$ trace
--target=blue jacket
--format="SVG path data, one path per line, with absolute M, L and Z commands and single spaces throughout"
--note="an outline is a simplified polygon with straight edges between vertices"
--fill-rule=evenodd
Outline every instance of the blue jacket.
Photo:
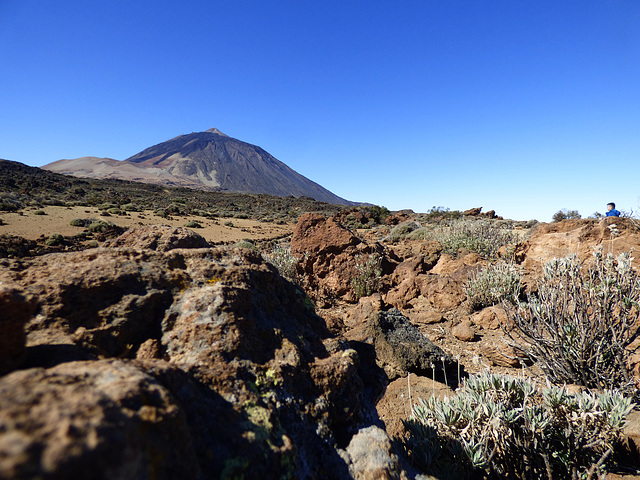
M 616 209 L 614 208 L 606 213 L 606 217 L 615 216 L 613 217 L 618 217 L 620 216 L 620 212 Z

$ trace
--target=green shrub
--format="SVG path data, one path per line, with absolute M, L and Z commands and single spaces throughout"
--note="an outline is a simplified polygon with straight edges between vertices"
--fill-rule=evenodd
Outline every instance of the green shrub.
M 112 215 L 120 215 L 124 212 L 119 208 L 115 207 L 107 210 L 108 213 Z
M 431 230 L 431 239 L 439 242 L 442 246 L 443 252 L 456 257 L 461 250 L 477 253 L 484 258 L 495 258 L 500 248 L 512 246 L 520 240 L 518 234 L 509 229 L 502 228 L 487 220 L 474 220 L 460 219 L 445 225 L 441 225 Z
M 553 222 L 558 222 L 567 219 L 581 219 L 581 216 L 577 210 L 573 210 L 561 209 L 555 213 L 552 217 Z
M 276 245 L 270 252 L 266 252 L 262 254 L 265 260 L 273 265 L 279 271 L 280 275 L 296 283 L 298 279 L 297 266 L 299 262 L 297 258 L 291 253 L 290 246 L 285 247 L 281 245 Z
M 371 295 L 379 290 L 382 276 L 382 267 L 381 269 L 382 258 L 379 254 L 374 253 L 365 257 L 360 254 L 356 256 L 355 271 L 355 275 L 351 280 L 351 284 L 356 297 L 359 298 Z
M 90 232 L 97 233 L 95 232 L 101 233 L 105 232 L 111 227 L 115 225 L 111 223 L 101 220 L 95 220 L 90 223 L 87 228 Z
M 46 215 L 46 212 L 42 210 L 37 210 L 32 213 L 35 215 Z
M 640 306 L 640 277 L 633 269 L 630 253 L 622 253 L 615 258 L 611 253 L 604 255 L 601 247 L 594 251 L 592 264 L 583 265 L 575 255 L 553 260 L 544 266 L 542 278 L 538 281 L 537 294 L 528 296 L 528 301 L 507 311 L 515 324 L 518 347 L 540 366 L 549 379 L 555 383 L 576 383 L 591 388 L 615 388 L 637 393 L 627 366 L 630 353 L 628 348 L 640 334 L 636 323 Z
M 64 243 L 64 238 L 61 234 L 53 233 L 44 243 L 48 246 L 56 246 L 60 245 Z
M 203 228 L 201 224 L 197 221 L 190 221 L 185 224 L 185 227 L 190 228 Z
M 412 418 L 404 424 L 411 434 L 404 444 L 413 461 L 425 470 L 443 479 L 478 478 L 481 473 L 485 478 L 551 479 L 604 478 L 608 465 L 607 461 L 621 437 L 626 417 L 633 408 L 631 400 L 616 392 L 608 391 L 598 394 L 586 392 L 570 394 L 562 387 L 537 388 L 536 383 L 525 379 L 486 373 L 482 373 L 467 379 L 454 396 L 441 400 L 433 398 L 412 406 Z
M 143 211 L 141 207 L 133 203 L 129 203 L 121 206 L 121 210 L 128 212 L 138 212 Z
M 520 268 L 515 264 L 507 262 L 501 260 L 484 268 L 476 273 L 472 274 L 470 278 L 465 285 L 465 293 L 466 293 L 470 311 L 480 310 L 485 307 L 497 304 L 505 300 L 510 302 L 516 304 L 521 293 L 522 289 Z
M 232 246 L 239 248 L 244 248 L 252 250 L 257 250 L 256 246 L 252 241 L 247 239 L 244 239 L 236 243 Z
M 389 242 L 395 242 L 405 237 L 412 232 L 422 227 L 418 222 L 412 221 L 405 221 L 396 226 L 392 228 L 389 234 L 385 240 Z
M 224 227 L 225 226 L 232 228 L 236 226 L 231 222 L 232 221 L 228 221 L 224 223 Z
M 74 219 L 70 221 L 70 225 L 72 226 L 79 227 L 86 227 L 90 225 L 92 221 L 85 219 Z

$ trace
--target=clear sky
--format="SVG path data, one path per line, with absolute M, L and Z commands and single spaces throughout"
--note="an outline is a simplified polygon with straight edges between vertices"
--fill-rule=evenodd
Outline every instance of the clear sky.
M 578 210 L 585 218 L 614 200 L 620 210 L 640 210 L 640 2 L 636 0 L 321 0 L 229 0 L 225 1 L 117 0 L 0 0 L 0 157 L 38 167 L 59 159 L 95 156 L 122 159 L 175 136 L 216 127 L 228 135 L 260 146 L 300 173 L 347 199 L 378 204 L 393 210 L 409 208 L 422 213 L 437 205 L 462 210 L 480 206 L 512 219 L 548 221 L 561 208 Z

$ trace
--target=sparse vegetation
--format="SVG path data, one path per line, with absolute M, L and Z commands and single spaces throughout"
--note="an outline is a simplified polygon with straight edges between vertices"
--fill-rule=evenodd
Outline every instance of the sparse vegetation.
M 550 380 L 556 383 L 576 383 L 591 388 L 614 388 L 637 393 L 627 366 L 630 353 L 628 348 L 640 334 L 637 322 L 640 305 L 640 278 L 632 267 L 631 253 L 622 253 L 615 257 L 611 253 L 604 255 L 601 247 L 594 252 L 592 263 L 584 267 L 575 255 L 553 260 L 544 266 L 543 275 L 538 284 L 537 293 L 528 296 L 528 301 L 509 310 L 518 338 L 513 338 L 519 349 L 539 365 Z
M 357 254 L 356 259 L 355 268 L 356 274 L 351 280 L 351 284 L 354 292 L 357 298 L 371 295 L 379 290 L 382 276 L 382 267 L 381 269 L 382 257 L 374 252 L 366 257 Z
M 456 257 L 460 251 L 474 252 L 487 259 L 495 258 L 500 248 L 512 246 L 520 240 L 520 236 L 511 229 L 504 228 L 488 220 L 474 220 L 460 219 L 445 225 L 441 225 L 431 231 L 431 239 L 439 242 L 443 248 L 443 252 Z
M 46 215 L 46 212 L 43 210 L 37 210 L 32 213 L 35 215 Z
M 185 227 L 190 228 L 203 228 L 200 222 L 194 220 L 187 222 L 185 225 Z
M 633 407 L 631 400 L 615 392 L 569 394 L 563 387 L 548 387 L 541 390 L 530 380 L 494 374 L 484 373 L 468 378 L 455 396 L 443 399 L 431 398 L 413 406 L 411 419 L 405 423 L 411 435 L 405 443 L 409 455 L 418 466 L 442 479 L 482 478 L 497 479 L 511 478 L 532 480 L 545 479 L 604 479 L 610 457 L 621 436 L 626 417 Z
M 553 222 L 557 222 L 568 219 L 581 219 L 581 216 L 577 210 L 573 210 L 561 209 L 554 214 L 552 218 Z
M 485 307 L 497 304 L 503 301 L 508 301 L 516 305 L 522 290 L 520 267 L 512 263 L 501 260 L 496 263 L 489 265 L 476 273 L 473 273 L 465 285 L 465 292 L 467 296 L 470 311 L 480 310 Z
M 280 274 L 282 276 L 293 282 L 297 282 L 298 279 L 296 269 L 298 262 L 298 260 L 291 252 L 290 246 L 285 246 L 277 244 L 268 252 L 264 252 L 262 255 L 264 259 L 276 267 Z
M 61 234 L 55 233 L 48 237 L 49 238 L 45 241 L 45 245 L 50 246 L 56 246 L 60 245 L 64 243 L 64 238 Z

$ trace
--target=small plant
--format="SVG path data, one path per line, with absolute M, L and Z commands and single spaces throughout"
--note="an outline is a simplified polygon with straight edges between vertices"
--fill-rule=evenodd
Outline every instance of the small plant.
M 474 311 L 506 301 L 516 304 L 522 291 L 521 274 L 519 267 L 512 263 L 506 262 L 502 260 L 486 267 L 476 273 L 472 274 L 470 278 L 465 285 L 465 292 L 467 296 L 470 311 Z
M 555 383 L 576 383 L 591 388 L 617 388 L 630 393 L 637 392 L 627 367 L 630 352 L 628 347 L 638 338 L 640 332 L 636 324 L 640 307 L 640 278 L 632 267 L 631 253 L 622 253 L 615 257 L 611 253 L 604 255 L 601 247 L 594 251 L 592 264 L 584 267 L 575 255 L 553 260 L 546 264 L 535 295 L 528 295 L 528 302 L 507 309 L 515 325 L 515 332 L 519 338 L 512 338 L 519 349 L 540 366 L 549 379 Z
M 48 246 L 56 246 L 60 245 L 64 243 L 64 238 L 61 234 L 53 233 L 44 243 Z
M 620 438 L 628 415 L 634 406 L 629 399 L 614 391 L 605 391 L 599 394 L 584 392 L 570 395 L 563 387 L 538 388 L 535 382 L 526 379 L 487 373 L 482 373 L 468 378 L 455 396 L 440 400 L 434 397 L 413 406 L 411 419 L 404 423 L 411 435 L 404 443 L 412 459 L 424 469 L 443 478 L 467 478 L 482 471 L 485 478 L 549 479 L 605 479 L 609 458 Z
M 413 221 L 405 221 L 396 226 L 392 228 L 389 234 L 385 240 L 389 242 L 396 242 L 410 234 L 412 232 L 422 227 L 421 226 L 420 223 Z
M 507 228 L 502 227 L 494 222 L 483 220 L 477 220 L 459 219 L 431 230 L 429 239 L 438 241 L 442 246 L 443 252 L 456 257 L 461 250 L 477 253 L 484 258 L 495 258 L 501 247 L 509 247 L 521 240 L 518 234 Z
M 253 250 L 257 250 L 256 246 L 252 241 L 247 239 L 244 239 L 236 243 L 232 246 L 239 248 L 243 248 Z
M 278 244 L 270 252 L 262 254 L 265 260 L 273 265 L 279 271 L 280 275 L 293 282 L 297 282 L 298 276 L 296 269 L 299 262 L 297 258 L 294 257 L 289 246 L 285 247 Z
M 203 228 L 200 222 L 194 220 L 187 222 L 185 225 L 185 227 L 190 228 Z
M 374 253 L 365 258 L 361 255 L 357 255 L 356 258 L 355 268 L 356 274 L 351 280 L 351 284 L 356 297 L 359 298 L 371 295 L 379 290 L 381 282 L 382 272 L 381 263 L 382 265 L 382 257 L 378 254 Z
M 577 210 L 573 210 L 561 209 L 555 213 L 552 217 L 553 222 L 558 222 L 567 219 L 581 219 L 581 216 Z
M 42 210 L 37 210 L 32 213 L 35 215 L 46 215 L 46 212 Z
M 87 228 L 90 232 L 97 233 L 103 233 L 105 232 L 115 224 L 101 220 L 95 220 L 90 223 Z
M 224 223 L 224 226 L 231 227 L 229 228 L 234 228 L 235 226 L 233 222 L 229 221 L 228 221 Z

